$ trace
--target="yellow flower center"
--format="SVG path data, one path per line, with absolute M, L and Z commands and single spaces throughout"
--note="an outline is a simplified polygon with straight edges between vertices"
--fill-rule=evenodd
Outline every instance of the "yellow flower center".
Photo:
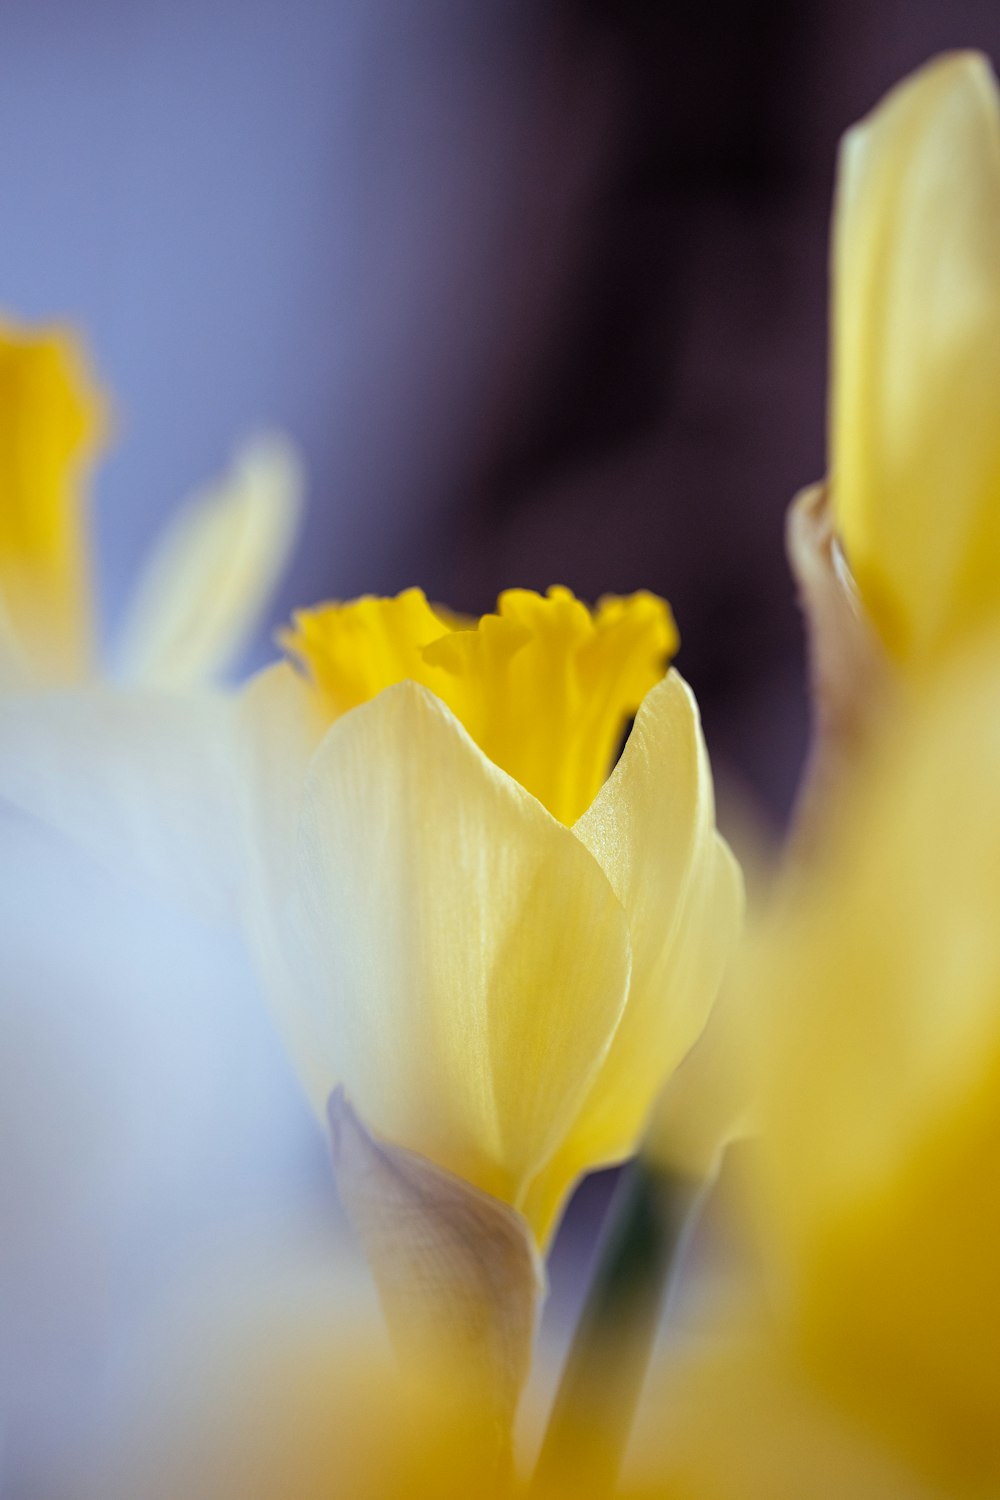
M 332 720 L 391 685 L 409 678 L 427 687 L 446 703 L 487 756 L 535 796 L 561 821 L 571 825 L 589 806 L 614 763 L 625 726 L 650 688 L 662 677 L 679 641 L 668 604 L 642 591 L 626 598 L 606 597 L 592 611 L 564 587 L 552 587 L 546 596 L 517 588 L 501 594 L 496 611 L 473 623 L 432 607 L 418 588 L 389 599 L 366 597 L 347 604 L 334 603 L 294 615 L 294 627 L 281 635 L 282 645 L 305 666 Z
M 92 626 L 89 565 L 84 504 L 87 473 L 103 429 L 103 403 L 88 377 L 81 352 L 71 336 L 55 331 L 26 332 L 0 322 L 0 646 L 4 639 L 34 675 L 59 678 L 73 677 L 85 670 L 91 655 Z

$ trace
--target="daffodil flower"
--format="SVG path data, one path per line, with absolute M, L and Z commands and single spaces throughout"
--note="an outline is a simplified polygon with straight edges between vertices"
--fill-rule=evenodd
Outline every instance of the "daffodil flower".
M 675 671 L 662 675 L 677 638 L 667 606 L 649 594 L 605 599 L 593 612 L 560 587 L 545 596 L 514 589 L 501 596 L 496 613 L 470 623 L 431 606 L 419 590 L 300 613 L 283 640 L 294 661 L 267 670 L 248 687 L 243 714 L 253 872 L 249 918 L 260 961 L 296 1060 L 318 1109 L 341 1084 L 366 1126 L 520 1211 L 540 1244 L 547 1242 L 570 1187 L 581 1174 L 634 1153 L 658 1091 L 705 1025 L 740 916 L 742 887 L 735 862 L 715 828 L 711 777 L 693 695 Z M 633 713 L 636 721 L 615 765 L 622 734 Z
M 660 1087 L 703 1029 L 740 916 L 738 869 L 715 828 L 711 776 L 692 693 L 668 664 L 677 636 L 667 605 L 648 594 L 605 600 L 592 612 L 562 588 L 543 596 L 513 589 L 477 624 L 432 608 L 419 591 L 300 613 L 284 640 L 291 657 L 252 682 L 232 724 L 226 699 L 173 692 L 219 659 L 261 568 L 237 566 L 241 525 L 259 539 L 258 512 L 280 511 L 289 486 L 251 486 L 194 508 L 178 525 L 142 589 L 123 654 L 138 687 L 77 685 L 8 696 L 0 724 L 0 788 L 12 801 L 75 834 L 108 861 L 133 863 L 196 900 L 240 896 L 267 983 L 318 1111 L 340 1083 L 366 1127 L 524 1213 L 538 1243 L 547 1241 L 569 1188 L 582 1173 L 633 1153 Z M 51 539 L 79 525 L 81 471 L 94 446 L 96 400 L 83 394 L 68 345 L 10 336 L 8 386 L 30 395 L 1 409 L 10 440 L 9 510 L 33 511 L 28 486 L 39 481 L 23 444 L 26 411 L 64 461 L 45 497 L 52 524 L 6 571 L 19 644 L 34 648 L 48 615 L 31 600 L 69 596 L 52 559 L 72 554 L 77 601 L 41 637 L 47 659 L 72 676 L 55 644 L 74 641 L 87 619 L 83 540 L 60 552 Z M 636 720 L 616 765 L 621 738 L 633 713 Z M 233 850 L 242 823 L 242 870 Z M 249 547 L 259 565 L 271 552 Z
M 300 613 L 283 639 L 291 659 L 259 675 L 238 699 L 177 691 L 215 658 L 245 591 L 231 578 L 233 503 L 195 511 L 179 526 L 140 597 L 124 654 L 135 683 L 126 687 L 79 682 L 8 695 L 0 721 L 0 787 L 11 800 L 73 834 L 106 859 L 133 864 L 215 910 L 237 900 L 268 990 L 318 1112 L 331 1101 L 338 1183 L 374 1267 L 395 1335 L 437 1324 L 441 1339 L 464 1356 L 500 1431 L 507 1431 L 527 1368 L 540 1282 L 536 1261 L 578 1176 L 634 1153 L 660 1089 L 703 1029 L 741 916 L 740 872 L 715 827 L 712 781 L 693 696 L 668 662 L 678 639 L 667 605 L 648 594 L 604 599 L 593 612 L 563 589 L 506 592 L 494 613 L 475 623 L 430 606 L 419 590 Z M 34 613 L 18 612 L 19 634 L 33 645 Z
M 82 349 L 70 333 L 56 329 L 26 330 L 0 321 L 0 691 L 76 685 L 111 676 L 149 688 L 179 690 L 204 685 L 221 676 L 239 655 L 285 566 L 297 527 L 300 482 L 295 457 L 283 439 L 259 439 L 242 449 L 227 480 L 184 505 L 171 522 L 138 581 L 113 662 L 100 661 L 87 506 L 89 477 L 108 425 L 106 402 L 91 378 Z
M 996 81 L 984 57 L 964 52 L 939 58 L 899 85 L 845 138 L 841 149 L 832 252 L 832 380 L 830 434 L 830 498 L 842 548 L 868 613 L 889 655 L 909 672 L 920 672 L 1000 614 L 1000 419 L 1000 112 Z

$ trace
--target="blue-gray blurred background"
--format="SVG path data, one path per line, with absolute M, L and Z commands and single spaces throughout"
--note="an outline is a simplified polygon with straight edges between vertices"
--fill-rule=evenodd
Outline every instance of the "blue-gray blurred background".
M 98 479 L 96 509 L 108 629 L 113 629 L 142 556 L 175 503 L 223 468 L 237 439 L 261 427 L 285 428 L 303 448 L 310 486 L 306 537 L 270 624 L 296 604 L 419 583 L 434 597 L 471 612 L 489 608 L 500 587 L 566 582 L 585 596 L 650 587 L 672 600 L 682 633 L 681 667 L 697 689 L 715 762 L 778 822 L 788 809 L 806 735 L 799 624 L 782 554 L 783 511 L 794 490 L 823 473 L 827 227 L 838 136 L 896 80 L 941 48 L 975 45 L 1000 56 L 997 0 L 757 0 L 138 0 L 6 0 L 0 10 L 0 309 L 18 318 L 78 322 L 115 400 L 117 441 Z M 214 936 L 172 928 L 158 911 L 25 825 L 6 825 L 0 910 L 5 988 L 0 1016 L 0 1178 L 5 1248 L 0 1256 L 0 1483 L 5 1497 L 48 1494 L 41 1452 L 58 1444 L 136 1308 L 180 1266 L 250 1225 L 323 1222 L 329 1193 L 322 1148 L 238 957 Z M 563 1254 L 571 1259 L 604 1200 L 600 1193 L 578 1203 Z

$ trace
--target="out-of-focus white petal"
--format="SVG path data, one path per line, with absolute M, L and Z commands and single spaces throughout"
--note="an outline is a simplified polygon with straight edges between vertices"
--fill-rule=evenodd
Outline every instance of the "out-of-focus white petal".
M 232 702 L 220 696 L 129 692 L 98 686 L 76 690 L 8 694 L 0 710 L 0 797 L 72 838 L 111 869 L 143 875 L 187 905 L 215 919 L 235 913 L 239 864 L 238 826 L 231 765 Z
M 235 705 L 238 762 L 233 766 L 244 817 L 245 853 L 249 868 L 247 900 L 277 901 L 292 881 L 301 802 L 308 766 L 329 725 L 312 686 L 287 662 L 279 662 L 255 674 L 240 693 Z M 326 1093 L 317 1105 L 325 1108 Z
M 302 473 L 298 457 L 289 440 L 274 435 L 253 440 L 240 451 L 229 474 L 221 483 L 185 503 L 160 539 L 140 579 L 122 635 L 121 668 L 125 678 L 151 686 L 180 689 L 219 678 L 231 666 L 247 642 L 284 571 L 298 532 L 301 511 Z
M 314 690 L 291 665 L 282 661 L 257 673 L 240 693 L 236 706 L 237 760 L 233 770 L 242 817 L 242 915 L 245 934 L 263 989 L 271 997 L 286 1046 L 317 1117 L 324 1114 L 332 1083 L 323 1043 L 324 1015 L 317 1023 L 308 1009 L 294 1004 L 297 982 L 290 970 L 282 920 L 295 880 L 298 825 L 307 770 L 328 726 Z

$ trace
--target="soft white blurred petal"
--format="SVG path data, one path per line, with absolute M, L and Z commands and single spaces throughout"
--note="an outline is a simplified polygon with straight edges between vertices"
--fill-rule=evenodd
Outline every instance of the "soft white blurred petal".
M 281 1051 L 236 935 L 206 925 L 137 882 L 103 871 L 79 848 L 5 808 L 0 811 L 0 931 L 4 933 L 0 1019 L 0 1406 L 10 1414 L 0 1493 L 52 1495 L 43 1473 L 74 1435 L 93 1426 L 87 1402 L 135 1317 L 170 1285 L 186 1257 L 201 1261 L 230 1226 L 245 1242 L 267 1223 L 337 1223 L 325 1152 Z
M 237 913 L 240 860 L 238 820 L 231 765 L 232 702 L 216 695 L 177 695 L 97 686 L 72 690 L 7 694 L 0 705 L 0 798 L 67 835 L 113 871 L 141 875 L 185 905 L 215 919 L 228 919 Z
M 180 689 L 217 679 L 229 669 L 246 646 L 285 569 L 299 530 L 303 481 L 298 453 L 286 439 L 269 435 L 247 444 L 238 454 L 229 474 L 222 482 L 187 502 L 168 526 L 141 575 L 123 629 L 120 650 L 121 671 L 125 679 L 163 688 Z

